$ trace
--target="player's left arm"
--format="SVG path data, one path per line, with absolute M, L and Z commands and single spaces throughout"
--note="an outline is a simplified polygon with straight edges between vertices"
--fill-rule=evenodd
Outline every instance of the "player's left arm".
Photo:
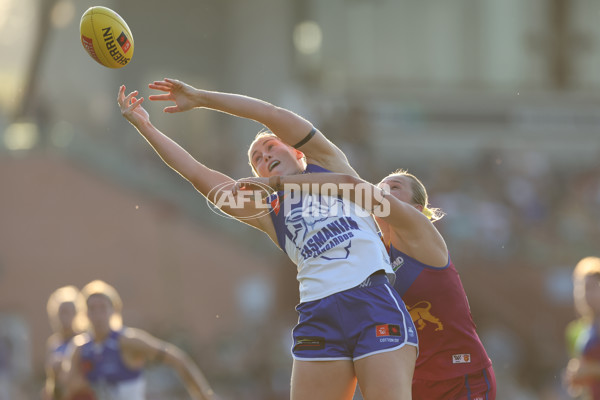
M 173 368 L 181 378 L 193 399 L 204 400 L 211 400 L 215 399 L 215 395 L 206 378 L 199 368 L 189 356 L 178 347 L 165 341 L 161 340 L 142 330 L 131 328 L 126 328 L 121 339 L 121 347 L 124 353 L 124 359 L 132 363 L 137 364 L 140 360 L 144 364 L 152 362 L 163 363 Z
M 149 88 L 165 92 L 161 94 L 148 96 L 151 101 L 171 101 L 176 104 L 164 108 L 164 112 L 171 113 L 181 112 L 196 108 L 205 108 L 215 110 L 239 117 L 253 120 L 264 125 L 285 143 L 303 152 L 308 163 L 315 164 L 334 172 L 358 176 L 341 150 L 306 119 L 290 110 L 276 106 L 263 100 L 243 95 L 198 89 L 178 80 L 167 78 L 161 81 L 156 81 L 150 84 Z

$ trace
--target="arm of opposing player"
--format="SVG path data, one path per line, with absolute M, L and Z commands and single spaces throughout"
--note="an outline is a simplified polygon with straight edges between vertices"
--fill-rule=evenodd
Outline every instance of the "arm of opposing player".
M 296 147 L 306 155 L 307 162 L 319 165 L 334 172 L 345 173 L 356 176 L 356 172 L 352 169 L 344 153 L 320 132 L 314 128 L 308 120 L 293 112 L 262 100 L 242 95 L 196 89 L 185 83 L 174 79 L 165 79 L 161 81 L 157 81 L 149 85 L 150 88 L 166 92 L 162 94 L 149 96 L 150 100 L 174 101 L 176 105 L 164 108 L 164 111 L 169 113 L 178 112 L 200 107 L 219 111 L 239 117 L 253 120 L 262 124 L 281 139 L 284 143 Z
M 405 244 L 415 251 L 410 254 L 421 261 L 436 266 L 445 266 L 447 261 L 447 249 L 444 239 L 425 215 L 413 205 L 402 201 L 390 194 L 385 190 L 357 177 L 344 174 L 322 173 L 269 177 L 269 186 L 276 190 L 284 188 L 290 189 L 305 190 L 332 196 L 340 196 L 353 202 L 363 209 L 386 222 L 390 227 L 390 232 L 397 237 Z M 238 186 L 247 184 L 257 178 L 249 178 L 239 181 Z

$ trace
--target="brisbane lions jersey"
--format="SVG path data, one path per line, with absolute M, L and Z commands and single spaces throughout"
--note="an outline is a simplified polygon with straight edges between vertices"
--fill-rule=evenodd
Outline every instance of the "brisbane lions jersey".
M 491 362 L 476 332 L 476 327 L 472 318 L 467 298 L 458 273 L 450 259 L 445 267 L 439 268 L 426 265 L 390 246 L 390 255 L 392 266 L 396 274 L 395 288 L 403 299 L 416 327 L 419 339 L 419 354 L 415 368 L 414 379 L 433 380 L 446 380 L 478 371 L 490 366 Z

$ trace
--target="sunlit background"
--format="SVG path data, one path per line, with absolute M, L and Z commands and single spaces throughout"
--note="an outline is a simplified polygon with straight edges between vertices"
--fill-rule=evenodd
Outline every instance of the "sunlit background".
M 174 1 L 0 0 L 0 338 L 0 399 L 34 399 L 42 388 L 45 339 L 51 334 L 44 303 L 54 289 L 71 283 L 79 287 L 96 278 L 114 285 L 124 299 L 124 324 L 139 327 L 180 346 L 194 358 L 223 399 L 286 399 L 289 391 L 291 331 L 296 319 L 297 288 L 294 265 L 261 233 L 212 213 L 202 197 L 160 161 L 147 144 L 120 115 L 115 99 L 121 83 L 147 97 L 149 82 L 171 76 L 206 89 L 246 94 L 286 107 L 306 117 L 344 150 L 361 177 L 374 182 L 400 166 L 419 176 L 429 189 L 431 204 L 448 212 L 438 224 L 464 282 L 477 328 L 494 364 L 498 382 L 498 400 L 567 399 L 560 377 L 567 360 L 563 328 L 574 317 L 570 271 L 581 257 L 600 254 L 600 2 L 593 0 L 183 0 Z M 206 164 L 235 178 L 250 176 L 245 151 L 261 125 L 206 109 L 166 116 L 161 105 L 147 104 L 153 122 Z M 115 71 L 100 66 L 85 53 L 79 39 L 79 17 L 93 4 L 113 8 L 127 21 L 136 42 L 132 63 Z M 175 375 L 158 367 L 148 370 L 150 398 L 186 398 Z

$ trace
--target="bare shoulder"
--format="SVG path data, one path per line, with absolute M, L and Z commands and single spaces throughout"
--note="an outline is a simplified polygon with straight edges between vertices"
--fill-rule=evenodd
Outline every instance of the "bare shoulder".
M 123 342 L 134 341 L 145 341 L 152 338 L 152 335 L 145 331 L 141 329 L 129 327 L 122 328 L 120 340 Z
M 307 163 L 318 165 L 332 172 L 350 174 L 348 175 L 359 176 L 351 166 L 344 152 L 318 130 L 315 130 L 315 134 L 311 139 L 301 146 L 296 147 L 305 154 Z

